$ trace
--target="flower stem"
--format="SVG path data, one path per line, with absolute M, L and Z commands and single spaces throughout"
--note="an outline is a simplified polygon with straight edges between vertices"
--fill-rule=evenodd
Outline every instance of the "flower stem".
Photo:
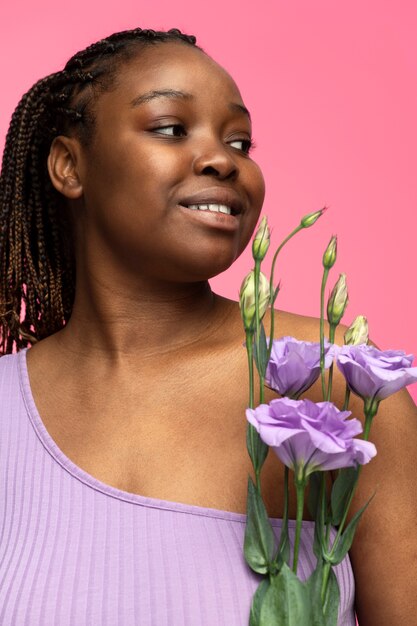
M 248 422 L 247 425 L 247 430 L 246 439 L 248 452 L 254 469 L 257 489 L 261 493 L 260 471 L 263 462 L 262 455 L 262 448 L 266 445 L 261 442 L 260 437 L 253 425 Z M 253 356 L 253 331 L 246 331 L 246 346 L 248 359 L 249 379 L 249 408 L 254 408 L 254 379 Z
M 328 547 L 330 531 L 330 521 L 327 513 L 326 496 L 326 485 L 325 474 L 323 471 L 321 476 L 320 495 L 320 505 L 321 527 L 323 530 L 324 526 L 325 520 L 326 517 L 325 551 L 328 552 Z M 331 565 L 327 561 L 324 563 L 322 584 L 321 591 L 321 598 L 322 606 L 324 607 L 329 574 Z
M 369 418 L 367 415 L 365 421 L 364 434 L 363 438 L 368 441 L 370 429 L 372 421 L 372 418 Z
M 287 523 L 288 523 L 288 514 L 289 492 L 289 468 L 286 466 L 284 466 L 284 500 L 283 517 L 283 521 Z
M 362 464 L 357 467 L 357 474 L 351 490 L 341 522 L 338 528 L 336 536 L 332 547 L 330 553 L 332 557 L 336 549 L 341 536 L 345 525 L 348 512 L 355 493 L 360 474 L 362 469 Z
M 331 518 L 328 511 L 328 505 L 326 497 L 326 476 L 325 472 L 321 472 L 320 504 L 321 526 L 324 530 L 324 525 L 326 525 L 326 530 L 324 539 L 324 543 L 327 551 L 329 541 L 331 522 Z
M 325 515 L 326 507 L 326 485 L 325 476 L 324 472 L 321 473 L 320 492 L 320 516 L 321 528 L 324 528 Z
M 260 330 L 259 307 L 259 278 L 261 263 L 259 260 L 255 260 L 255 329 L 256 327 L 255 335 L 256 347 L 258 358 L 258 362 L 259 364 L 260 346 Z M 264 403 L 264 372 L 261 372 L 258 368 L 259 379 L 260 403 Z
M 374 400 L 370 399 L 366 399 L 364 405 L 365 420 L 364 435 L 364 440 L 368 440 L 371 424 L 373 419 L 377 413 L 379 406 L 379 401 Z
M 289 470 L 287 466 L 284 466 L 284 503 L 282 520 L 281 533 L 280 539 L 276 555 L 275 554 L 274 562 L 277 567 L 277 569 L 280 562 L 280 557 L 282 556 L 283 561 L 287 562 L 284 557 L 288 542 L 288 515 L 289 493 Z
M 287 242 L 295 235 L 305 227 L 300 224 L 284 239 L 275 252 L 271 266 L 270 283 L 270 304 L 271 308 L 270 323 L 270 340 L 268 348 L 267 358 L 267 362 L 269 361 L 272 349 L 272 339 L 274 335 L 274 304 L 278 291 L 274 291 L 274 272 L 276 260 L 279 253 Z
M 254 383 L 253 360 L 253 331 L 246 331 L 246 346 L 248 359 L 249 379 L 249 407 L 254 409 Z
M 331 568 L 331 564 L 327 562 L 325 562 L 323 569 L 323 575 L 321 591 L 321 601 L 323 609 L 323 611 L 325 610 L 326 600 L 326 596 L 327 586 Z
M 302 522 L 304 507 L 304 500 L 305 488 L 306 484 L 305 480 L 300 480 L 302 481 L 296 479 L 295 483 L 296 487 L 297 503 L 296 524 L 295 535 L 294 549 L 293 572 L 297 575 L 297 570 L 299 551 L 300 537 L 301 539 Z
M 325 371 L 324 343 L 324 310 L 325 288 L 329 272 L 328 268 L 324 268 L 324 269 L 321 287 L 320 315 L 320 364 L 321 376 L 322 390 L 323 400 L 327 399 L 326 398 Z
M 330 535 L 331 521 L 330 517 L 329 516 L 326 520 L 326 534 L 325 536 L 326 548 L 327 550 Z
M 260 376 L 260 404 L 264 403 L 264 377 Z
M 354 496 L 361 471 L 362 471 L 363 465 L 357 465 L 357 474 L 350 493 L 341 522 L 338 529 L 332 548 L 329 555 L 332 557 L 336 549 L 345 525 L 350 506 Z M 378 410 L 378 402 L 365 401 L 365 425 L 363 439 L 367 441 L 369 437 L 369 433 L 372 420 Z
M 246 347 L 248 359 L 249 379 L 249 408 L 254 408 L 254 380 L 253 357 L 253 331 L 246 331 Z M 257 486 L 259 481 L 257 466 L 255 455 L 255 443 L 254 439 L 255 429 L 248 421 L 247 428 L 247 442 L 248 452 L 252 462 L 255 471 Z
M 334 362 L 332 362 L 329 371 L 328 387 L 327 392 L 327 401 L 330 401 L 331 397 L 333 374 Z M 330 344 L 334 344 L 336 325 L 332 324 L 330 324 L 329 338 Z
M 257 489 L 260 495 L 262 493 L 261 490 L 260 473 L 259 467 L 255 469 L 256 485 Z
M 255 335 L 256 347 L 258 358 L 258 364 L 259 362 L 259 337 L 260 331 L 259 308 L 259 283 L 260 265 L 260 261 L 255 260 L 255 272 L 254 276 L 255 292 L 255 324 L 256 330 Z
M 342 410 L 344 411 L 348 410 L 349 403 L 350 397 L 350 389 L 348 385 L 346 383 L 345 397 L 343 406 Z

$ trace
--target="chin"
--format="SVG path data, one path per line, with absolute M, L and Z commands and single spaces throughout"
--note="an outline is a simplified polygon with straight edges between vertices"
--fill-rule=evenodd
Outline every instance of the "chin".
M 193 275 L 196 280 L 208 280 L 224 272 L 230 268 L 239 255 L 229 252 L 222 254 L 219 253 L 211 255 L 199 255 L 199 257 L 193 260 L 187 267 L 188 273 Z

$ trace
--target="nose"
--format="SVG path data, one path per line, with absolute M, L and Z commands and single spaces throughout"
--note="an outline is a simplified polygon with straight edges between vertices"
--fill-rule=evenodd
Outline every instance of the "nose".
M 230 152 L 230 148 L 224 145 L 220 142 L 216 142 L 216 146 L 211 142 L 210 146 L 203 147 L 203 143 L 199 143 L 199 151 L 193 162 L 193 169 L 195 174 L 212 176 L 220 180 L 229 179 L 235 179 L 238 175 L 239 169 L 237 164 Z

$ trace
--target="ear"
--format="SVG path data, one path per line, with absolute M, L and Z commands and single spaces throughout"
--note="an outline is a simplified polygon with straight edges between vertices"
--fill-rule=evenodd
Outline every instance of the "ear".
M 49 175 L 51 179 L 53 186 L 68 199 L 76 199 L 82 197 L 83 191 L 79 169 L 81 157 L 81 146 L 77 139 L 60 135 L 62 136 L 55 137 L 51 145 L 47 163 Z

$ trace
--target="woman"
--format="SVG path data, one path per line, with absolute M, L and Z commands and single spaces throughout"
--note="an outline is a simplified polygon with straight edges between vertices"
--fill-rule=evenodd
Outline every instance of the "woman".
M 4 357 L 0 358 L 2 515 L 0 582 L 0 624 L 247 625 L 251 600 L 261 578 L 249 570 L 243 559 L 247 474 L 253 474 L 246 448 L 247 362 L 238 303 L 212 293 L 207 279 L 227 269 L 246 247 L 256 226 L 264 198 L 263 176 L 251 156 L 251 118 L 231 77 L 187 37 L 175 29 L 163 34 L 138 29 L 116 34 L 73 56 L 63 71 L 39 81 L 22 100 L 12 120 L 6 144 L 2 177 L 1 292 Z M 355 605 L 361 626 L 414 623 L 416 525 L 415 480 L 409 470 L 417 445 L 415 410 L 406 391 L 383 403 L 372 433 L 379 455 L 363 472 L 354 508 L 359 508 L 378 485 L 378 493 L 360 523 L 352 553 L 336 568 L 342 597 L 339 624 L 354 625 L 352 563 L 356 586 Z M 269 455 L 262 473 L 263 496 L 278 533 L 283 500 L 282 467 L 275 455 Z M 277 311 L 278 334 L 317 341 L 318 320 Z M 300 573 L 307 577 L 316 563 L 311 548 L 313 524 L 307 510 Z M 341 400 L 345 383 L 336 376 L 336 392 Z M 352 413 L 362 418 L 360 402 L 352 401 Z M 25 321 L 20 325 L 20 300 L 26 303 Z M 321 401 L 317 384 L 307 396 Z M 295 518 L 295 496 L 291 494 L 290 517 Z M 266 388 L 266 403 L 275 396 Z

